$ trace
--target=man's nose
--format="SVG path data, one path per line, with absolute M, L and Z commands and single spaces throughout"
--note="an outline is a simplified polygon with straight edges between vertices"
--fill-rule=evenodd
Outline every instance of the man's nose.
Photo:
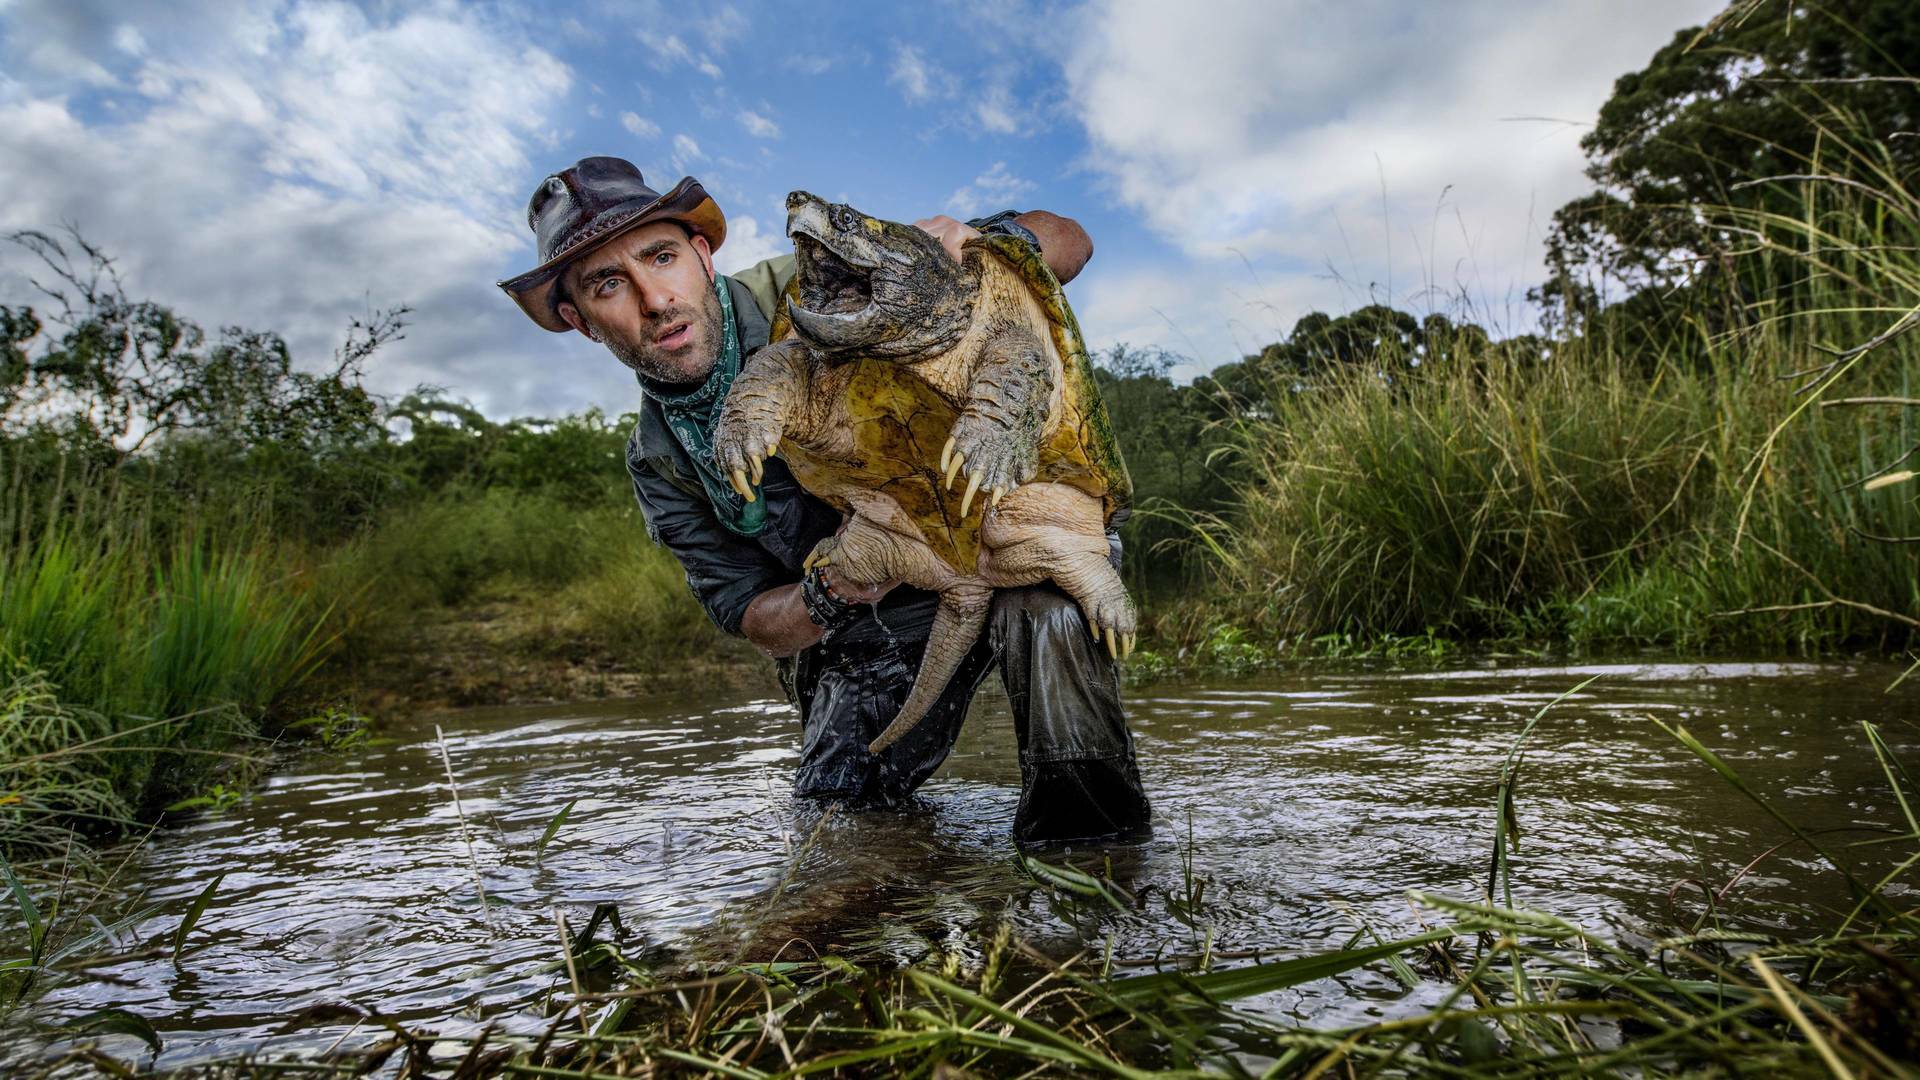
M 655 316 L 671 311 L 677 304 L 677 295 L 668 283 L 656 280 L 647 280 L 643 278 L 639 285 L 639 296 L 644 314 Z

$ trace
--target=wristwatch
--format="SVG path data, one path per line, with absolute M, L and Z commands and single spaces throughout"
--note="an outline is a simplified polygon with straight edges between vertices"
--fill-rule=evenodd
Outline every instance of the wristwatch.
M 824 631 L 823 639 L 858 616 L 857 606 L 836 596 L 824 577 L 824 568 L 816 567 L 806 572 L 801 581 L 801 595 L 809 620 Z
M 1040 244 L 1036 234 L 1016 220 L 1021 212 L 1014 210 L 1006 210 L 990 216 L 971 220 L 965 224 L 983 233 L 1006 235 L 1021 239 L 1034 247 L 1035 251 L 1040 251 Z

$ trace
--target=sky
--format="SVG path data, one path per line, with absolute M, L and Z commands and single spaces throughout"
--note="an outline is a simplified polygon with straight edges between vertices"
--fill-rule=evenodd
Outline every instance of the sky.
M 0 234 L 72 224 L 116 259 L 131 295 L 167 303 L 208 328 L 237 325 L 282 332 L 302 365 L 323 366 L 355 317 L 403 303 L 413 309 L 406 335 L 370 362 L 367 384 L 389 395 L 432 384 L 498 418 L 636 407 L 633 378 L 600 345 L 535 327 L 493 284 L 537 264 L 525 202 L 543 177 L 591 154 L 627 157 L 662 192 L 684 175 L 698 176 L 730 220 L 718 268 L 733 271 L 784 251 L 784 194 L 800 187 L 893 220 L 1042 208 L 1077 219 L 1095 240 L 1095 258 L 1067 290 L 1090 346 L 1160 346 L 1181 357 L 1175 375 L 1189 378 L 1281 338 L 1301 315 L 1383 302 L 1420 313 L 1466 314 L 1500 334 L 1532 328 L 1524 291 L 1543 277 L 1541 236 L 1556 207 L 1589 190 L 1578 142 L 1619 75 L 1639 68 L 1680 29 L 1704 23 L 1721 5 L 1703 0 L 1108 0 L 1060 5 L 1011 0 L 851 4 L 578 0 L 568 4 L 193 0 L 0 0 Z M 31 257 L 11 244 L 0 250 L 0 304 L 34 303 Z

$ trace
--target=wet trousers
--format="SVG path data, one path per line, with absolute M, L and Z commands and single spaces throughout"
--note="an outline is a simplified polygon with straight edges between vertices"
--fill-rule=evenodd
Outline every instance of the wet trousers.
M 924 640 L 838 648 L 825 644 L 801 652 L 789 670 L 789 692 L 802 717 L 804 749 L 794 785 L 796 796 L 887 806 L 902 802 L 941 765 L 957 739 L 971 698 L 997 662 L 1014 721 L 1022 784 L 1012 835 L 1021 846 L 1098 839 L 1139 839 L 1148 832 L 1149 810 L 1120 703 L 1118 670 L 1106 650 L 1095 641 L 1078 606 L 1052 584 L 997 591 L 986 631 L 918 727 L 876 757 L 865 748 L 896 715 L 917 673 Z

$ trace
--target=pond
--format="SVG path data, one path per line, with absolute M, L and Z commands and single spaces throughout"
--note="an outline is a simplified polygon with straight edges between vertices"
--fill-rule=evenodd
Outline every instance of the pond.
M 164 955 L 103 960 L 46 988 L 24 1017 L 45 1022 L 112 1005 L 146 1016 L 166 1040 L 160 1067 L 245 1052 L 314 1052 L 349 1035 L 352 1024 L 301 1013 L 345 1001 L 442 1033 L 542 1029 L 542 1003 L 563 980 L 556 913 L 578 929 L 598 904 L 617 905 L 628 955 L 653 951 L 663 964 L 828 952 L 907 963 L 995 918 L 1058 957 L 1089 947 L 1126 970 L 1339 948 L 1368 927 L 1383 937 L 1418 932 L 1432 916 L 1406 901 L 1410 888 L 1475 899 L 1485 887 L 1501 763 L 1528 720 L 1563 693 L 1526 741 L 1517 787 L 1516 901 L 1620 937 L 1699 912 L 1698 880 L 1716 889 L 1739 876 L 1726 901 L 1751 925 L 1796 927 L 1809 909 L 1843 903 L 1841 883 L 1803 848 L 1787 846 L 1740 872 L 1788 835 L 1653 722 L 1684 725 L 1808 829 L 1886 828 L 1898 814 L 1858 723 L 1875 720 L 1902 754 L 1920 744 L 1909 688 L 1883 693 L 1899 670 L 1872 664 L 1639 661 L 1575 664 L 1503 661 L 1432 670 L 1352 663 L 1308 665 L 1237 681 L 1161 683 L 1131 692 L 1127 703 L 1157 824 L 1152 840 L 1132 847 L 1045 855 L 1107 874 L 1136 901 L 1127 915 L 1093 920 L 1062 909 L 1015 864 L 1008 836 L 1019 776 L 1005 699 L 984 692 L 950 761 L 906 810 L 822 813 L 788 795 L 799 724 L 784 700 L 691 693 L 628 701 L 443 713 L 389 725 L 379 745 L 298 755 L 239 805 L 162 832 L 141 847 L 128 874 L 166 909 L 135 936 L 164 941 L 193 895 L 224 873 L 179 971 Z M 1323 1024 L 1395 1015 L 1422 1000 L 1376 969 L 1258 998 L 1249 1007 Z M 143 1064 L 152 1059 L 131 1036 L 104 1036 L 101 1047 Z M 46 1052 L 16 1026 L 10 1057 Z M 569 802 L 573 809 L 537 858 L 542 833 Z

